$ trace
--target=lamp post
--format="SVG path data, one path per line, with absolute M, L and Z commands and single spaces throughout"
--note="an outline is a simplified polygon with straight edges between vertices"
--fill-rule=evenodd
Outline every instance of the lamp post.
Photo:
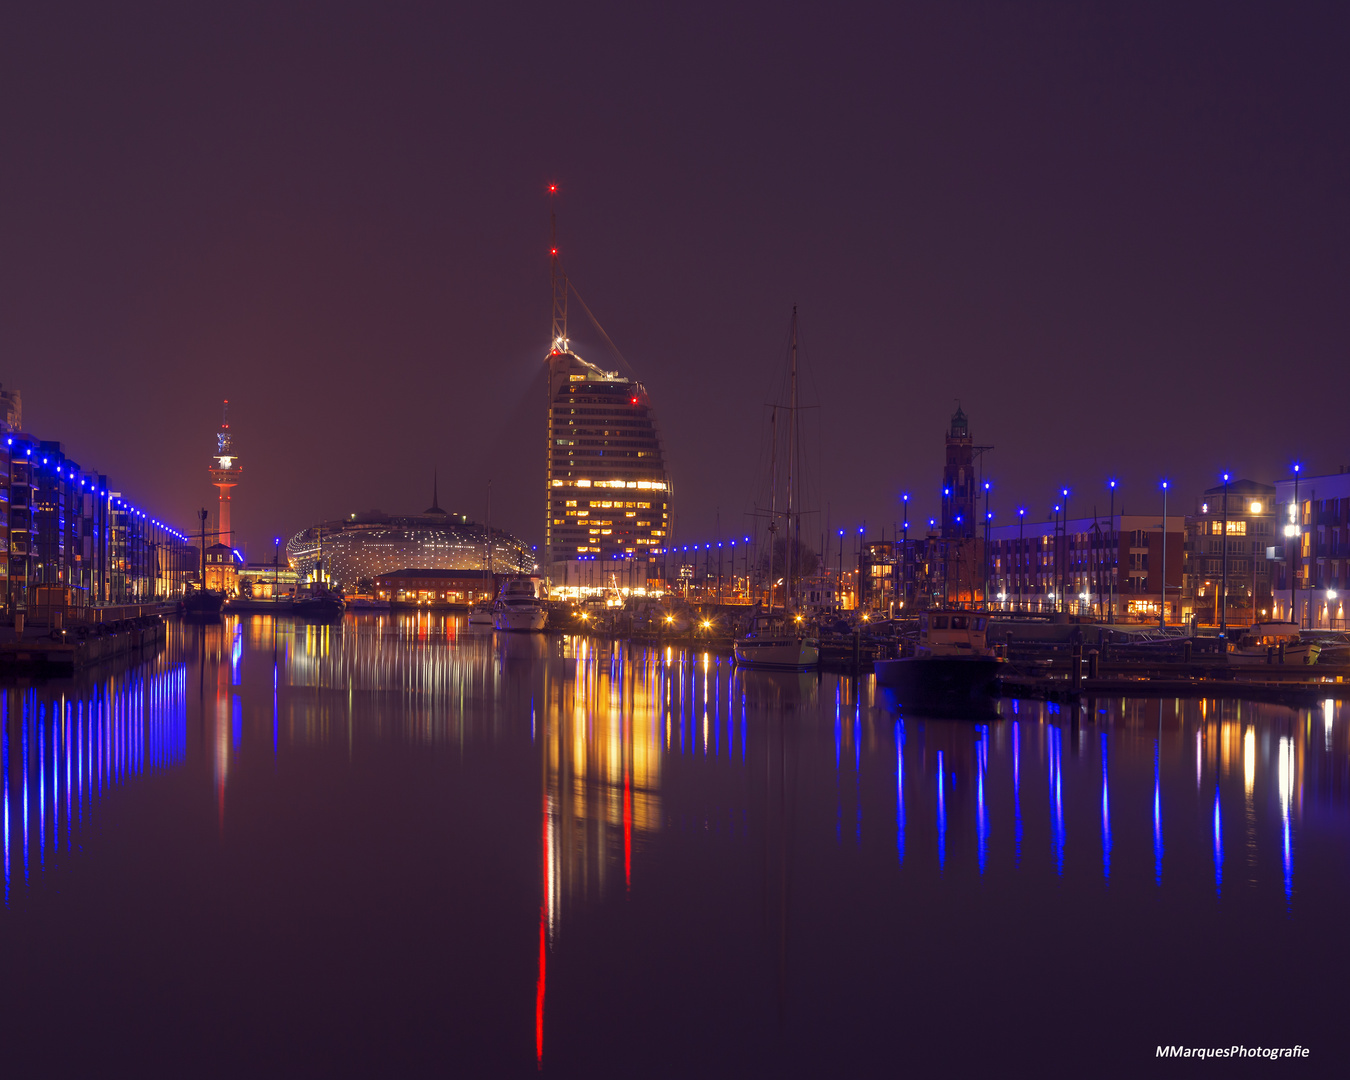
M 842 579 L 842 558 L 843 538 L 846 530 L 838 529 L 839 547 L 839 558 L 836 588 L 836 605 L 838 609 L 842 610 L 843 604 Z
M 1219 619 L 1220 623 L 1219 628 L 1220 636 L 1226 636 L 1226 606 L 1228 567 L 1228 535 L 1227 531 L 1228 511 L 1228 495 L 1230 475 L 1227 471 L 1222 474 L 1224 484 L 1223 490 L 1221 551 L 1222 555 L 1222 582 L 1219 603 L 1220 614 Z
M 1167 534 L 1167 497 L 1169 485 L 1168 479 L 1164 479 L 1161 483 L 1163 495 L 1162 544 L 1161 591 L 1162 599 L 1159 618 L 1160 628 L 1165 629 L 1167 612 L 1166 581 L 1167 567 L 1166 556 Z
M 1067 613 L 1067 605 L 1065 597 L 1069 575 L 1070 557 L 1070 544 L 1068 536 L 1069 504 L 1069 490 L 1066 486 L 1061 492 L 1063 500 L 1063 524 L 1064 544 L 1063 565 L 1060 588 L 1060 602 Z
M 862 579 L 861 570 L 861 558 L 865 537 L 865 523 L 857 529 L 857 552 L 854 560 L 854 566 L 856 574 L 855 597 L 855 610 L 859 610 L 861 606 Z
M 1118 572 L 1119 532 L 1116 526 L 1114 514 L 1114 497 L 1117 481 L 1114 477 L 1108 481 L 1110 492 L 1110 528 L 1112 539 L 1112 565 L 1108 588 L 1108 624 L 1114 623 L 1114 594 Z
M 723 603 L 723 544 L 720 540 L 718 543 L 719 563 L 718 580 L 718 601 L 719 605 Z
M 988 479 L 982 482 L 985 505 L 984 527 L 982 539 L 983 543 L 982 562 L 984 607 L 988 609 L 989 573 L 990 566 L 989 561 L 990 523 L 991 515 L 989 510 L 991 483 Z
M 1019 524 L 1018 569 L 1017 589 L 1018 593 L 1018 607 L 1020 611 L 1023 604 L 1023 585 L 1025 574 L 1024 522 L 1026 511 L 1026 507 L 1018 507 Z
M 1054 514 L 1054 524 L 1052 532 L 1053 546 L 1053 564 L 1051 577 L 1052 591 L 1051 598 L 1053 611 L 1058 611 L 1061 598 L 1062 589 L 1060 584 L 1062 568 L 1060 557 L 1060 505 L 1056 504 L 1053 508 Z
M 1289 560 L 1291 597 L 1290 620 L 1301 629 L 1302 619 L 1297 613 L 1297 602 L 1298 580 L 1301 564 L 1302 515 L 1298 492 L 1301 464 L 1297 462 L 1293 463 L 1294 483 L 1293 519 L 1286 527 L 1285 532 L 1286 538 L 1294 537 L 1294 552 Z

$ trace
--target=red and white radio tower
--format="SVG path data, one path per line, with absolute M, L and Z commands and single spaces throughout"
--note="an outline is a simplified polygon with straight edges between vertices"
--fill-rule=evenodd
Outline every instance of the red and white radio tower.
M 228 399 L 223 404 L 222 422 L 217 435 L 217 447 L 208 469 L 212 484 L 219 489 L 217 532 L 217 542 L 233 548 L 231 522 L 231 489 L 239 483 L 242 471 L 238 457 L 232 452 L 232 439 L 228 419 Z

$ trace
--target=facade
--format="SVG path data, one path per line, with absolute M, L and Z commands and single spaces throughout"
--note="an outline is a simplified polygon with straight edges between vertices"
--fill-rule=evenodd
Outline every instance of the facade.
M 238 568 L 239 592 L 244 595 L 264 599 L 294 595 L 299 582 L 299 575 L 286 564 L 250 563 Z
M 388 600 L 391 605 L 448 606 L 464 606 L 492 599 L 495 594 L 498 575 L 489 576 L 485 569 L 442 569 L 408 568 L 381 575 L 374 579 L 374 595 L 377 600 Z
M 1196 504 L 1194 513 L 1185 517 L 1186 540 L 1182 602 L 1184 618 L 1208 625 L 1242 625 L 1273 616 L 1272 563 L 1266 550 L 1277 542 L 1278 518 L 1275 487 L 1248 480 L 1240 480 L 1206 490 Z
M 1339 473 L 1279 481 L 1275 486 L 1276 519 L 1280 524 L 1266 552 L 1273 565 L 1273 597 L 1275 618 L 1295 620 L 1302 628 L 1347 630 L 1345 593 L 1350 587 L 1350 469 L 1343 468 Z
M 55 603 L 77 611 L 91 605 L 138 603 L 179 596 L 187 576 L 197 563 L 186 536 L 134 505 L 119 492 L 109 489 L 108 477 L 85 469 L 66 456 L 60 442 L 40 440 L 22 431 L 12 431 L 0 441 L 0 541 L 4 557 L 0 561 L 0 601 L 10 613 Z
M 460 515 L 447 513 L 434 503 L 424 514 L 394 517 L 376 511 L 321 523 L 297 533 L 286 545 L 286 562 L 306 581 L 313 575 L 321 547 L 327 577 L 347 591 L 361 591 L 360 584 L 411 566 L 439 570 L 482 570 L 489 538 L 487 528 Z M 499 573 L 533 573 L 537 564 L 535 553 L 521 540 L 495 527 L 491 530 L 492 568 Z
M 1066 612 L 1082 616 L 1157 619 L 1165 602 L 1167 622 L 1181 621 L 1184 527 L 1181 517 L 1168 519 L 1165 540 L 1161 515 L 1129 515 L 1119 514 L 990 528 L 988 552 L 989 598 L 993 607 L 1034 612 Z
M 864 542 L 859 555 L 859 589 L 858 606 L 864 610 L 893 612 L 901 606 L 900 582 L 901 544 L 893 541 Z
M 206 546 L 205 559 L 205 588 L 223 592 L 231 596 L 237 595 L 239 590 L 241 559 L 228 545 L 219 543 Z
M 595 574 L 591 564 L 599 564 L 601 574 L 635 579 L 641 591 L 660 578 L 661 551 L 668 546 L 670 491 L 659 434 L 648 394 L 641 383 L 595 366 L 572 352 L 564 343 L 548 355 L 549 398 L 546 471 L 545 562 L 554 591 Z
M 22 405 L 20 392 L 15 389 L 6 389 L 0 384 L 0 435 L 6 435 L 22 431 Z

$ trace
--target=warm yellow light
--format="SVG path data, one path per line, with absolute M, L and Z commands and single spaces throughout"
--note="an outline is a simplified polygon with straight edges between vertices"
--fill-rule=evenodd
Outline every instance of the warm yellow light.
M 668 623 L 673 623 L 674 619 L 673 620 L 673 616 L 667 616 L 665 621 Z
M 1250 512 L 1254 514 L 1260 514 L 1263 510 L 1263 504 L 1258 501 L 1253 501 L 1250 505 Z
M 795 616 L 795 621 L 800 622 L 802 621 L 803 617 L 803 616 L 799 614 Z
M 711 625 L 710 621 L 704 620 L 702 624 L 703 628 L 708 629 Z

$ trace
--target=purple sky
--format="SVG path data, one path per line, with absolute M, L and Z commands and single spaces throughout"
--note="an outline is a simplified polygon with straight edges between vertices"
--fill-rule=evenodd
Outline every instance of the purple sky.
M 532 542 L 542 541 L 542 359 L 548 341 L 547 180 L 560 182 L 560 248 L 576 285 L 653 395 L 676 488 L 679 541 L 710 539 L 717 509 L 732 536 L 757 489 L 765 404 L 780 376 L 791 304 L 799 304 L 820 508 L 837 524 L 892 525 L 901 488 L 915 492 L 915 521 L 937 511 L 944 427 L 958 397 L 970 416 L 1004 521 L 1018 502 L 1042 517 L 1060 484 L 1074 487 L 1075 512 L 1106 503 L 1104 478 L 1117 473 L 1127 510 L 1151 510 L 1166 472 L 1183 508 L 1224 469 L 1270 482 L 1297 456 L 1315 473 L 1349 465 L 1346 281 L 1350 281 L 1350 10 L 1341 4 L 763 5 L 514 6 L 236 3 L 227 5 L 25 5 L 6 12 L 0 51 L 0 381 L 23 391 L 26 427 L 108 474 L 146 508 L 187 525 L 214 494 L 204 473 L 221 399 L 228 396 L 246 479 L 235 495 L 235 524 L 253 557 L 310 521 L 372 507 L 415 512 L 429 504 L 432 466 L 440 466 L 442 506 L 481 517 L 486 479 L 494 479 L 494 520 Z M 576 319 L 573 338 L 584 356 L 607 359 Z

